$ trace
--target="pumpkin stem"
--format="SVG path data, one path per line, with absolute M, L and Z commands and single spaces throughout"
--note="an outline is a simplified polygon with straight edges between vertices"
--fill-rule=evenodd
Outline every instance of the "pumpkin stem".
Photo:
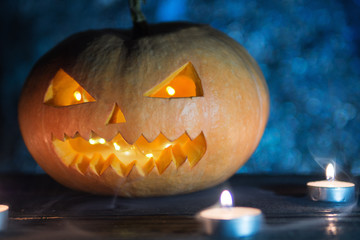
M 131 13 L 133 24 L 133 37 L 135 38 L 142 37 L 148 34 L 148 27 L 145 16 L 144 15 L 141 10 L 141 1 L 143 1 L 145 4 L 145 0 L 133 0 L 129 0 L 130 11 Z

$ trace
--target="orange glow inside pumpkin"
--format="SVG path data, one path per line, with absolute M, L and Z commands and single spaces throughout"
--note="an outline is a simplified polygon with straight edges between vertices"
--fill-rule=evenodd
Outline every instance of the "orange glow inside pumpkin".
M 203 96 L 203 90 L 201 85 L 201 81 L 196 71 L 190 61 L 184 65 L 174 72 L 163 81 L 162 82 L 145 93 L 144 96 L 150 97 L 163 98 L 177 98 L 192 97 L 196 97 Z
M 88 102 L 92 102 L 97 101 L 82 87 L 69 75 L 62 69 L 60 68 L 52 80 L 46 92 L 44 99 L 44 103 L 48 105 L 56 107 L 67 106 L 84 103 Z
M 167 86 L 166 89 L 167 94 L 170 96 L 176 95 L 175 94 L 176 92 L 174 88 L 170 86 Z
M 191 167 L 196 165 L 206 152 L 206 140 L 202 132 L 193 140 L 185 133 L 174 141 L 170 141 L 161 133 L 154 141 L 150 142 L 144 137 L 140 136 L 134 144 L 127 143 L 119 133 L 111 141 L 107 141 L 93 133 L 91 138 L 87 140 L 78 135 L 71 137 L 65 137 L 64 141 L 54 138 L 53 143 L 57 154 L 62 160 L 64 164 L 75 169 L 84 175 L 88 170 L 100 175 L 110 167 L 122 176 L 127 176 L 133 167 L 136 167 L 139 173 L 143 175 L 148 174 L 155 166 L 161 175 L 169 165 L 173 162 L 178 169 L 187 159 Z
M 121 110 L 116 103 L 115 103 L 112 111 L 110 115 L 108 120 L 107 120 L 106 124 L 111 124 L 127 122 L 126 121 L 125 117 Z

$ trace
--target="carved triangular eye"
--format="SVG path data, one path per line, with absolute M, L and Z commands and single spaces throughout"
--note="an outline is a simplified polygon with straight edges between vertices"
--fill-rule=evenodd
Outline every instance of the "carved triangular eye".
M 144 96 L 160 98 L 175 98 L 196 97 L 203 96 L 203 91 L 200 79 L 196 71 L 190 61 L 169 76 L 162 82 L 145 93 Z
M 69 75 L 62 69 L 59 69 L 55 76 L 52 80 L 46 92 L 44 99 L 44 103 L 48 105 L 56 107 L 67 106 L 84 103 L 88 102 L 92 102 L 97 101 L 82 87 Z

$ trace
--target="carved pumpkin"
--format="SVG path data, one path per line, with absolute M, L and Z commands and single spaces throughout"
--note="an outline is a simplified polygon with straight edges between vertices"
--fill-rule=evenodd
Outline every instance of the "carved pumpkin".
M 131 38 L 130 32 L 118 30 L 104 30 L 83 32 L 72 36 L 61 43 L 40 59 L 31 72 L 23 89 L 19 105 L 19 121 L 24 140 L 31 154 L 45 171 L 60 183 L 75 189 L 101 194 L 115 194 L 123 196 L 154 196 L 184 193 L 202 189 L 218 184 L 230 177 L 251 155 L 260 141 L 267 121 L 269 109 L 269 98 L 266 84 L 258 65 L 239 44 L 222 33 L 208 26 L 189 24 L 169 23 L 149 26 L 151 34 L 138 38 Z

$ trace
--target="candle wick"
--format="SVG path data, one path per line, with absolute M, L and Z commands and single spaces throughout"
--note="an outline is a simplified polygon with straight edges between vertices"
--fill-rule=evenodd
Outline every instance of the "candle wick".
M 335 180 L 334 176 L 330 176 L 326 179 L 329 181 L 334 181 Z
M 229 209 L 233 206 L 231 205 L 221 205 L 222 208 L 227 209 Z

